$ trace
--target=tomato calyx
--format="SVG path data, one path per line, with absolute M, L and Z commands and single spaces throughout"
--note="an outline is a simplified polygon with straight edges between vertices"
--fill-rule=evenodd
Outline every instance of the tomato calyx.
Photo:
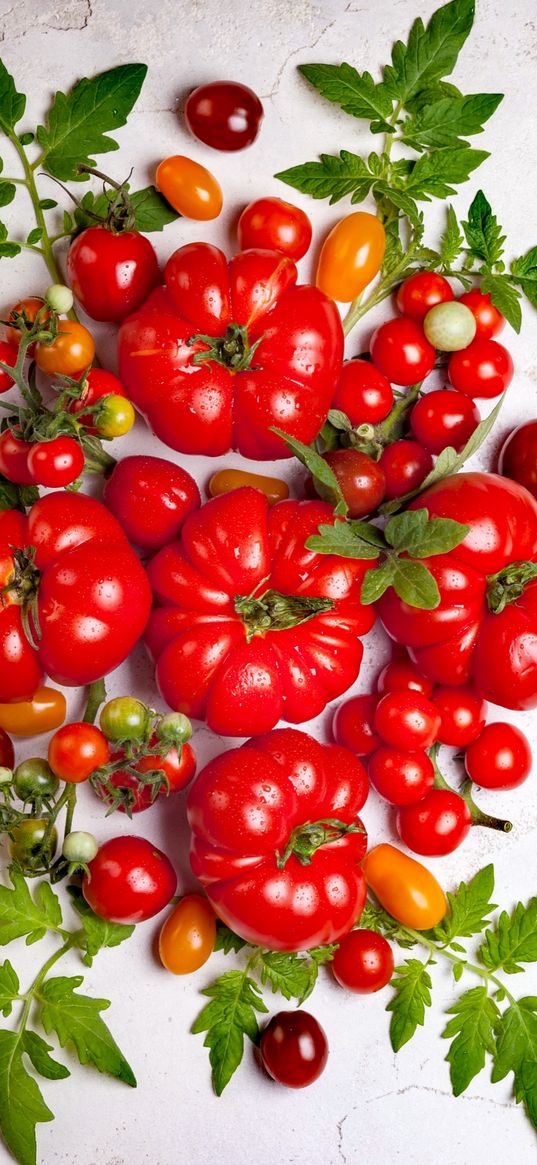
M 537 563 L 525 561 L 514 562 L 495 574 L 488 576 L 486 597 L 489 610 L 494 614 L 500 614 L 506 606 L 522 597 L 527 584 L 537 579 Z
M 352 833 L 365 833 L 363 827 L 358 823 L 347 823 L 335 818 L 325 818 L 315 822 L 305 824 L 297 827 L 292 831 L 285 849 L 282 854 L 276 851 L 276 863 L 278 868 L 283 869 L 290 857 L 294 855 L 301 864 L 305 866 L 310 865 L 314 854 L 321 847 Z
M 248 369 L 255 370 L 256 366 L 251 363 L 256 350 L 262 340 L 263 336 L 250 345 L 246 326 L 231 322 L 227 327 L 224 336 L 216 337 L 199 333 L 190 337 L 187 343 L 190 347 L 199 341 L 207 345 L 207 350 L 197 352 L 192 358 L 192 362 L 196 364 L 212 361 L 221 365 L 231 372 L 240 372 Z
M 248 643 L 256 635 L 263 635 L 270 631 L 286 630 L 308 621 L 317 615 L 332 610 L 334 606 L 333 600 L 321 597 L 305 596 L 289 596 L 268 588 L 264 593 L 258 596 L 236 596 L 234 602 L 235 610 L 242 620 L 246 629 Z
M 85 207 L 67 191 L 69 195 L 86 216 L 95 221 L 96 225 L 100 225 L 114 234 L 118 234 L 136 229 L 136 215 L 134 207 L 128 193 L 128 177 L 123 183 L 119 183 L 102 172 L 81 162 L 76 168 L 77 172 L 82 175 L 90 175 L 98 178 L 104 183 L 104 192 L 108 202 L 106 216 L 99 215 Z M 111 198 L 107 186 L 116 192 Z
M 38 607 L 38 592 L 41 573 L 35 565 L 35 547 L 30 546 L 23 549 L 19 548 L 12 548 L 13 574 L 0 590 L 0 598 L 2 605 L 6 605 L 4 596 L 10 596 L 12 602 L 21 606 L 21 619 L 24 633 L 31 647 L 38 649 L 41 636 Z

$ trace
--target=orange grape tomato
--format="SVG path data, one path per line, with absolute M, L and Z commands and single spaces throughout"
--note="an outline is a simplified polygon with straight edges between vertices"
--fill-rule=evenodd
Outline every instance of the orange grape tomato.
M 426 930 L 436 925 L 444 917 L 447 907 L 445 894 L 433 874 L 422 864 L 391 845 L 383 843 L 372 849 L 363 860 L 362 866 L 367 883 L 386 911 L 402 924 L 417 930 Z
M 218 217 L 222 209 L 223 197 L 221 189 L 214 175 L 200 164 L 185 156 L 176 155 L 167 158 L 158 165 L 155 180 L 157 188 L 163 196 L 178 213 L 193 220 L 210 220 Z
M 365 212 L 355 212 L 340 220 L 329 233 L 323 244 L 318 264 L 316 280 L 317 286 L 326 294 L 339 302 L 350 302 L 360 294 L 380 270 L 384 256 L 386 239 L 384 227 L 375 215 Z
M 0 728 L 12 735 L 20 737 L 30 737 L 57 729 L 64 722 L 66 715 L 66 699 L 62 692 L 46 686 L 41 686 L 36 691 L 32 700 L 13 703 L 0 703 Z
M 182 898 L 167 917 L 160 932 L 159 941 L 159 954 L 164 967 L 171 972 L 178 975 L 189 974 L 200 968 L 209 958 L 214 948 L 216 937 L 216 915 L 206 898 L 196 894 L 189 894 Z
M 215 497 L 245 486 L 255 488 L 264 493 L 268 500 L 270 505 L 289 497 L 289 490 L 287 484 L 281 479 L 255 474 L 232 468 L 226 469 L 224 468 L 214 473 L 208 484 L 207 490 L 209 497 Z

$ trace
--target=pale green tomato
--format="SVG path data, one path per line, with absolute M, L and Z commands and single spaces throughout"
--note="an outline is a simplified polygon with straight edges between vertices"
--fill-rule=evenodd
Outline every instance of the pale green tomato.
M 47 290 L 45 297 L 46 301 L 53 310 L 60 314 L 65 314 L 69 312 L 73 306 L 74 298 L 71 289 L 64 285 L 60 284 L 52 284 Z
M 176 745 L 181 744 L 189 740 L 192 735 L 192 726 L 190 720 L 184 715 L 180 713 L 169 713 L 162 716 L 156 726 L 156 735 L 159 740 Z
M 9 768 L 4 766 L 0 766 L 0 785 L 8 785 L 12 783 L 13 779 L 13 771 Z
M 476 335 L 476 320 L 473 314 L 467 306 L 456 301 L 448 301 L 436 305 L 430 309 L 425 317 L 423 326 L 426 338 L 434 347 L 442 351 L 458 351 L 468 347 Z
M 91 862 L 98 852 L 98 845 L 94 836 L 88 832 L 82 831 L 75 831 L 67 835 L 64 841 L 62 851 L 64 858 L 70 862 L 85 864 Z

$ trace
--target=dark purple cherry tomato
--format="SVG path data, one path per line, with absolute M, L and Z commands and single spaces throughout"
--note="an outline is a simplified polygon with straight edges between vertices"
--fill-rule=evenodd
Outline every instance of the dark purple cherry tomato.
M 261 1059 L 264 1067 L 271 1077 L 279 1083 L 291 1088 L 300 1088 L 310 1085 L 320 1076 L 326 1065 L 328 1054 L 328 1041 L 323 1028 L 311 1014 L 301 1010 L 278 1012 L 269 1022 L 261 1035 L 260 1048 Z
M 348 507 L 348 516 L 353 519 L 360 518 L 375 511 L 383 499 L 385 491 L 385 481 L 383 471 L 376 462 L 366 454 L 358 450 L 349 448 L 332 450 L 324 455 L 324 459 L 335 474 Z
M 250 145 L 257 137 L 264 114 L 263 107 L 255 92 L 245 85 L 236 82 L 218 81 L 199 86 L 188 96 L 184 111 L 185 119 L 192 134 L 209 147 L 223 151 L 236 151 Z

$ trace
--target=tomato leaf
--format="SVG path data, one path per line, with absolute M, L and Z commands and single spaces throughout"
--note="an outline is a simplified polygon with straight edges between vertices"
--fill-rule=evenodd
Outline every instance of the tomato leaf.
M 510 915 L 504 910 L 494 925 L 485 931 L 484 940 L 477 953 L 480 961 L 487 969 L 493 971 L 501 969 L 508 974 L 513 974 L 524 970 L 520 964 L 537 962 L 537 897 L 531 899 L 526 906 L 519 902 Z
M 491 117 L 503 98 L 502 94 L 488 93 L 457 97 L 445 96 L 427 105 L 413 117 L 403 124 L 402 140 L 417 150 L 449 147 L 454 146 L 465 146 L 464 138 L 483 132 L 484 123 Z
M 537 246 L 530 249 L 526 254 L 516 259 L 511 263 L 510 268 L 512 277 L 520 286 L 523 292 L 533 306 L 537 306 Z
M 8 181 L 0 181 L 0 207 L 7 206 L 13 201 L 16 193 L 16 188 L 14 184 Z
M 42 882 L 37 888 L 33 899 L 22 873 L 14 866 L 10 866 L 9 875 L 13 888 L 0 885 L 0 945 L 5 945 L 19 937 L 26 936 L 27 945 L 40 939 L 50 930 L 57 931 L 63 921 L 59 900 L 48 882 Z
M 356 203 L 362 201 L 369 192 L 375 180 L 364 161 L 360 156 L 343 149 L 338 156 L 321 154 L 319 162 L 311 162 L 295 166 L 275 174 L 275 177 L 292 187 L 317 199 L 328 198 L 332 205 L 347 195 L 352 195 L 351 202 Z
M 24 1050 L 30 1059 L 35 1070 L 44 1078 L 53 1080 L 64 1079 L 70 1076 L 69 1070 L 62 1064 L 52 1058 L 49 1054 L 52 1049 L 37 1033 L 25 1029 L 22 1038 Z
M 9 1016 L 12 1010 L 13 1001 L 17 998 L 19 991 L 19 982 L 17 974 L 9 961 L 5 960 L 0 966 L 0 1010 L 5 1017 Z
M 382 908 L 374 906 L 370 901 L 366 902 L 357 924 L 361 928 L 372 930 L 396 942 L 401 948 L 411 948 L 416 945 L 417 940 L 409 936 L 403 927 Z
M 342 493 L 338 480 L 326 460 L 314 449 L 274 426 L 270 426 L 270 430 L 278 435 L 292 451 L 298 459 L 311 473 L 319 492 L 324 499 L 336 506 L 336 513 L 345 514 L 348 508 Z
M 378 567 L 368 570 L 364 577 L 361 588 L 360 597 L 361 604 L 370 605 L 378 600 L 392 584 L 393 580 L 393 566 L 394 560 L 388 559 Z
M 412 98 L 407 101 L 405 108 L 410 112 L 416 114 L 420 113 L 423 109 L 445 97 L 455 97 L 462 98 L 464 94 L 453 84 L 444 80 L 440 80 L 422 89 Z
M 8 230 L 4 223 L 0 222 L 0 258 L 11 258 L 15 257 L 20 253 L 22 248 L 20 244 L 8 239 Z
M 26 105 L 26 97 L 17 91 L 14 80 L 1 59 L 0 62 L 0 127 L 7 136 L 13 131 L 15 126 L 24 114 Z
M 53 1114 L 46 1105 L 36 1081 L 28 1072 L 23 1062 L 24 1046 L 19 1032 L 0 1030 L 0 1129 L 6 1145 L 20 1165 L 36 1165 L 36 1140 L 35 1131 L 37 1123 L 48 1122 L 54 1119 Z
M 448 1022 L 442 1033 L 443 1038 L 453 1039 L 445 1059 L 450 1063 L 450 1077 L 454 1096 L 458 1096 L 467 1088 L 471 1081 L 484 1067 L 487 1052 L 493 1054 L 496 1049 L 494 1030 L 500 1016 L 499 1009 L 493 1000 L 489 997 L 485 986 L 478 986 L 463 993 L 453 1006 L 447 1009 L 447 1013 L 454 1017 Z
M 232 952 L 238 952 L 246 946 L 246 942 L 219 920 L 217 924 L 215 945 L 213 950 L 220 951 L 227 955 Z
M 396 993 L 387 1006 L 386 1010 L 392 1012 L 392 1018 L 390 1024 L 390 1037 L 392 1048 L 396 1052 L 411 1039 L 418 1027 L 424 1025 L 426 1008 L 431 1006 L 431 994 L 432 982 L 426 964 L 417 959 L 411 958 L 395 968 L 395 976 L 391 983 Z
M 392 561 L 392 577 L 391 584 L 399 598 L 409 605 L 425 610 L 435 609 L 440 603 L 440 595 L 436 581 L 431 573 L 423 563 L 411 559 L 397 558 Z
M 260 976 L 262 984 L 269 983 L 273 992 L 278 992 L 289 1000 L 295 998 L 300 1005 L 311 995 L 317 981 L 319 965 L 332 959 L 337 946 L 333 944 L 329 946 L 316 948 L 302 954 L 287 952 L 261 951 Z
M 524 997 L 517 1002 L 513 1001 L 502 1015 L 496 1026 L 496 1051 L 491 1079 L 493 1083 L 500 1081 L 510 1072 L 514 1072 L 514 1093 L 516 1101 L 524 1103 L 528 1116 L 534 1127 L 537 1128 L 537 997 Z
M 392 52 L 392 64 L 384 68 L 384 80 L 390 95 L 404 106 L 419 92 L 452 72 L 460 50 L 465 42 L 472 27 L 475 7 L 474 0 L 453 0 L 434 12 L 427 27 L 419 17 L 412 26 L 406 45 L 399 41 L 394 45 Z
M 217 1095 L 221 1095 L 242 1060 L 245 1034 L 253 1043 L 257 1042 L 259 1030 L 256 1012 L 265 1013 L 269 1011 L 261 998 L 258 986 L 245 970 L 227 971 L 211 985 L 202 991 L 210 1000 L 195 1021 L 191 1030 L 195 1033 L 207 1032 L 203 1045 L 208 1047 L 212 1073 L 213 1086 Z
M 486 272 L 483 276 L 481 282 L 481 290 L 489 294 L 493 303 L 507 320 L 517 334 L 521 331 L 522 315 L 520 301 L 520 293 L 511 280 L 510 276 L 503 274 L 498 274 Z
M 422 155 L 415 163 L 406 184 L 406 190 L 415 198 L 426 201 L 430 201 L 430 196 L 444 198 L 455 193 L 455 186 L 466 181 L 473 170 L 477 168 L 490 156 L 488 152 L 464 147 L 435 150 Z
M 494 890 L 494 867 L 490 864 L 480 870 L 469 882 L 461 882 L 456 891 L 447 893 L 448 909 L 442 921 L 431 931 L 426 934 L 436 941 L 454 946 L 452 940 L 456 938 L 469 937 L 481 933 L 489 920 L 488 916 L 497 906 L 490 901 Z
M 72 1045 L 81 1064 L 92 1064 L 101 1072 L 116 1077 L 134 1088 L 137 1084 L 131 1068 L 115 1042 L 108 1028 L 100 1016 L 100 1012 L 110 1007 L 109 1001 L 81 995 L 76 990 L 83 981 L 82 976 L 70 977 L 58 977 L 49 979 L 44 982 L 35 997 L 41 1003 L 40 1020 L 46 1033 L 54 1032 L 57 1036 L 61 1046 Z
M 321 64 L 307 64 L 299 66 L 299 71 L 326 99 L 340 106 L 347 113 L 357 118 L 369 120 L 371 132 L 376 133 L 384 132 L 393 133 L 394 129 L 386 119 L 391 115 L 393 108 L 393 99 L 383 83 L 376 83 L 368 72 L 360 73 L 347 63 L 341 65 Z
M 451 519 L 434 518 L 428 520 L 427 509 L 407 511 L 390 519 L 385 528 L 386 539 L 399 551 L 406 551 L 411 557 L 424 558 L 446 553 L 453 549 L 461 543 L 469 532 L 468 526 Z
M 72 905 L 80 917 L 83 930 L 83 948 L 85 952 L 83 961 L 87 966 L 91 966 L 95 955 L 100 949 L 118 946 L 132 935 L 135 929 L 134 925 L 129 925 L 113 923 L 98 916 L 91 910 L 78 887 L 70 886 L 68 891 L 72 899 Z
M 456 214 L 452 206 L 448 205 L 447 212 L 446 225 L 440 241 L 440 255 L 443 265 L 450 267 L 460 254 L 464 241 L 463 236 L 460 230 Z
M 142 233 L 160 232 L 167 225 L 181 217 L 162 196 L 152 184 L 140 190 L 129 194 L 130 201 L 135 210 L 135 228 Z
M 335 554 L 344 557 L 367 560 L 379 558 L 380 552 L 379 548 L 368 540 L 367 541 L 354 530 L 355 523 L 341 521 L 337 521 L 332 525 L 321 524 L 317 535 L 310 536 L 306 542 L 306 548 L 321 554 Z
M 489 203 L 481 189 L 476 194 L 469 208 L 467 221 L 462 224 L 467 243 L 470 256 L 482 261 L 490 269 L 500 262 L 503 254 L 503 245 L 505 238 Z

